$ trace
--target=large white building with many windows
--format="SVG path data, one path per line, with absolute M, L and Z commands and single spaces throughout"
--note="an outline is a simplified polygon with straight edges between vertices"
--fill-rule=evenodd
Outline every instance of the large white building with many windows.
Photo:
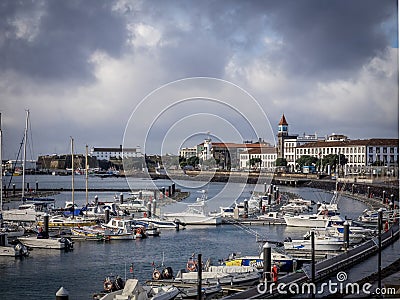
M 92 147 L 90 153 L 91 156 L 97 158 L 97 160 L 109 160 L 112 158 L 123 159 L 121 158 L 141 157 L 143 156 L 139 147 L 135 148 L 123 148 L 121 144 L 120 147 L 116 148 L 100 147 Z
M 296 157 L 299 158 L 304 155 L 308 155 L 320 158 L 322 159 L 328 155 L 333 154 L 341 155 L 342 154 L 346 157 L 347 163 L 344 167 L 346 173 L 359 173 L 363 168 L 374 165 L 379 165 L 391 168 L 398 167 L 398 139 L 376 139 L 354 140 L 343 139 L 341 140 L 334 139 L 331 137 L 324 141 L 320 141 L 312 143 L 308 143 L 296 148 Z

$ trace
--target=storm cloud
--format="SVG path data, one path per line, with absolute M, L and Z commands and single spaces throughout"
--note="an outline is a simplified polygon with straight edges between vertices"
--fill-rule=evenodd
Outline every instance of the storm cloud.
M 230 81 L 244 89 L 256 98 L 274 129 L 283 112 L 287 118 L 291 133 L 317 133 L 321 135 L 339 132 L 353 138 L 398 137 L 398 37 L 397 0 L 347 0 L 324 1 L 310 0 L 288 1 L 97 1 L 11 1 L 0 2 L 0 93 L 6 158 L 13 158 L 18 149 L 24 124 L 24 110 L 30 108 L 35 154 L 68 153 L 68 138 L 74 135 L 77 145 L 77 152 L 83 152 L 85 143 L 96 147 L 113 147 L 122 144 L 125 127 L 135 107 L 150 93 L 164 84 L 188 77 L 212 77 Z M 164 106 L 161 98 L 160 103 L 137 118 L 150 118 Z M 185 106 L 179 117 L 196 112 Z M 173 115 L 167 120 L 160 120 L 159 124 L 173 124 Z M 141 145 L 144 141 L 132 141 L 132 146 Z M 160 128 L 159 137 L 165 129 Z M 219 112 L 223 117 L 228 112 Z

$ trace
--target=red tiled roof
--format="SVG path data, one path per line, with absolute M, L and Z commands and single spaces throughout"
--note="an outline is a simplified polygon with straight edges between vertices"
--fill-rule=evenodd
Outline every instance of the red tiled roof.
M 399 140 L 397 139 L 387 139 L 371 138 L 373 139 L 361 140 L 357 140 L 335 141 L 320 141 L 308 143 L 298 147 L 299 148 L 308 148 L 329 147 L 335 147 L 358 146 L 398 146 L 399 144 Z
M 288 125 L 288 124 L 285 118 L 284 114 L 283 114 L 280 121 L 278 125 Z

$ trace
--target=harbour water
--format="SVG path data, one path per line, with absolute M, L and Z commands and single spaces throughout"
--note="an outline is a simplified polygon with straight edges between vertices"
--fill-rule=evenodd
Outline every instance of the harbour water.
M 142 240 L 101 242 L 93 241 L 75 241 L 73 252 L 34 249 L 29 257 L 22 259 L 13 259 L 6 257 L 0 257 L 0 291 L 1 299 L 55 299 L 55 293 L 62 286 L 69 291 L 70 299 L 91 299 L 93 294 L 102 290 L 102 284 L 105 277 L 111 274 L 129 278 L 133 275 L 129 273 L 130 264 L 134 266 L 134 276 L 143 282 L 151 278 L 153 261 L 158 266 L 164 259 L 164 264 L 172 267 L 175 273 L 180 269 L 185 267 L 187 259 L 194 253 L 201 253 L 204 259 L 211 258 L 216 264 L 218 259 L 226 258 L 232 252 L 255 256 L 259 251 L 259 245 L 256 241 L 256 236 L 233 225 L 225 225 L 216 227 L 191 227 L 180 231 L 164 230 L 159 237 L 152 237 Z M 231 195 L 223 183 L 211 183 L 205 186 L 200 186 L 196 183 L 189 182 L 179 189 L 192 192 L 190 197 L 179 203 L 163 207 L 162 211 L 183 211 L 188 203 L 195 201 L 198 189 L 208 189 L 211 210 L 232 204 L 236 195 Z M 272 225 L 268 226 L 252 226 L 252 232 L 256 232 L 260 237 L 280 242 L 287 236 L 294 238 L 300 237 L 305 233 L 305 229 L 287 227 L 283 225 Z M 36 180 L 41 188 L 70 188 L 70 177 L 52 176 L 43 175 L 26 179 L 34 187 Z M 329 201 L 332 195 L 326 192 L 307 188 L 292 188 L 280 187 L 281 191 L 288 191 L 316 201 Z M 125 178 L 108 178 L 102 179 L 94 177 L 90 179 L 90 188 L 99 188 L 126 189 L 128 186 Z M 362 203 L 346 198 L 341 198 L 339 205 L 342 215 L 355 219 L 365 208 Z M 130 187 L 143 188 L 168 187 L 172 182 L 164 180 L 155 181 L 139 179 L 131 180 Z M 238 200 L 250 197 L 250 192 L 254 190 L 263 191 L 264 186 L 245 185 Z M 90 201 L 97 194 L 100 200 L 111 200 L 116 193 L 104 192 L 106 193 L 89 193 Z M 70 200 L 70 193 L 62 193 L 56 196 L 56 206 L 63 206 L 66 200 Z M 74 193 L 76 204 L 85 204 L 85 192 Z M 85 185 L 83 176 L 77 176 L 74 187 L 83 189 Z M 16 205 L 14 203 L 6 203 L 4 207 Z M 195 185 L 194 189 L 188 188 Z M 375 266 L 375 261 L 371 262 Z

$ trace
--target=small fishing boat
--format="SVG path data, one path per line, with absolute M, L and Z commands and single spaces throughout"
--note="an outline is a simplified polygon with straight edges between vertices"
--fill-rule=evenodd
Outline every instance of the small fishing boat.
M 167 300 L 175 298 L 179 293 L 179 289 L 172 285 L 168 285 L 156 287 L 156 286 L 141 285 L 137 279 L 128 279 L 125 284 L 124 288 L 107 294 L 100 298 L 102 300 L 127 299 L 137 299 L 144 300 L 148 299 L 155 300 Z
M 249 266 L 203 266 L 202 275 L 202 282 L 206 285 L 213 285 L 217 284 L 224 285 L 230 285 L 234 284 L 243 286 L 244 285 L 252 285 L 259 281 L 260 275 L 257 268 Z M 189 285 L 197 283 L 198 274 L 197 270 L 199 266 L 197 260 L 192 257 L 187 261 L 186 270 L 184 269 L 180 270 L 174 278 L 168 279 L 165 274 L 169 275 L 169 277 L 173 277 L 173 273 L 171 268 L 164 268 L 162 272 L 158 272 L 155 268 L 153 272 L 153 280 L 162 280 L 164 282 L 173 284 L 174 283 L 189 284 Z M 159 274 L 159 276 L 155 275 Z
M 264 258 L 263 251 L 261 251 L 260 255 L 256 256 L 236 256 L 236 254 L 233 254 L 225 261 L 223 263 L 228 266 L 247 266 L 254 267 L 260 270 L 263 269 L 264 262 Z M 294 267 L 298 267 L 299 266 L 294 266 L 292 257 L 286 254 L 277 252 L 275 249 L 271 253 L 271 262 L 279 267 L 279 272 L 292 272 Z
M 84 226 L 76 228 L 71 229 L 71 233 L 75 236 L 79 238 L 93 239 L 118 240 L 132 240 L 138 238 L 132 220 L 123 219 L 123 218 L 116 217 L 111 219 L 108 223 L 99 225 L 88 226 Z
M 39 233 L 38 236 L 19 237 L 18 240 L 24 245 L 31 248 L 57 249 L 72 250 L 73 248 L 73 243 L 71 239 L 67 237 L 51 237 L 41 236 Z

